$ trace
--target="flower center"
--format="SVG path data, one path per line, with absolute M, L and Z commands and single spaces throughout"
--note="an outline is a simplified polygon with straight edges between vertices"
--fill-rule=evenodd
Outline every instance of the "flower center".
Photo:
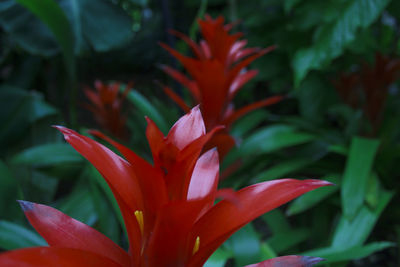
M 192 255 L 193 255 L 199 250 L 200 242 L 200 238 L 198 235 L 195 241 L 195 245 L 194 243 L 193 250 Z
M 134 213 L 135 216 L 139 225 L 140 230 L 143 237 L 144 229 L 144 223 L 143 212 L 139 210 L 136 210 Z

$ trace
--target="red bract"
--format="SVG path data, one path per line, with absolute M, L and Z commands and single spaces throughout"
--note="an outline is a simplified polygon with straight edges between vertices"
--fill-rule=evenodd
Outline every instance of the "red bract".
M 99 262 L 108 266 L 187 266 L 191 267 L 202 266 L 210 255 L 230 236 L 241 227 L 262 214 L 271 210 L 310 190 L 331 184 L 325 181 L 284 179 L 255 184 L 235 192 L 228 190 L 217 192 L 219 168 L 218 152 L 214 148 L 199 156 L 204 145 L 218 128 L 212 130 L 207 135 L 199 108 L 195 107 L 172 127 L 168 135 L 164 137 L 152 121 L 148 120 L 147 136 L 153 154 L 154 166 L 138 156 L 132 151 L 98 132 L 93 133 L 109 142 L 125 156 L 125 160 L 104 146 L 89 138 L 63 127 L 57 127 L 72 146 L 96 167 L 110 186 L 123 214 L 130 245 L 129 252 L 124 251 L 104 235 L 89 227 L 48 206 L 21 201 L 21 205 L 28 219 L 36 230 L 45 238 L 50 247 L 31 248 L 5 253 L 0 256 L 0 262 L 5 262 L 8 266 L 22 264 L 29 266 L 47 265 L 98 266 Z M 216 196 L 226 196 L 215 205 Z M 43 260 L 40 254 L 48 257 Z M 78 261 L 84 256 L 83 262 Z
M 119 93 L 121 84 L 118 82 L 111 83 L 107 85 L 96 79 L 95 84 L 95 91 L 90 88 L 85 88 L 84 92 L 91 103 L 86 105 L 87 109 L 91 111 L 96 121 L 102 128 L 106 130 L 113 135 L 119 138 L 124 139 L 126 136 L 125 128 L 126 117 L 123 115 L 122 110 L 123 103 L 132 85 L 128 84 L 123 94 Z
M 234 108 L 233 99 L 242 86 L 258 74 L 258 70 L 244 70 L 252 61 L 274 49 L 274 45 L 264 49 L 258 48 L 245 48 L 247 41 L 238 39 L 243 35 L 240 33 L 230 34 L 231 24 L 224 25 L 224 17 L 219 17 L 215 20 L 206 14 L 205 20 L 199 20 L 201 31 L 204 39 L 197 44 L 184 34 L 174 31 L 171 32 L 179 37 L 189 45 L 193 52 L 194 57 L 188 57 L 181 54 L 165 44 L 160 45 L 181 62 L 191 78 L 189 78 L 180 72 L 168 66 L 162 66 L 163 70 L 189 90 L 195 102 L 201 105 L 201 109 L 204 119 L 207 131 L 213 128 L 217 125 L 223 125 L 227 128 L 214 136 L 207 147 L 209 148 L 217 146 L 221 158 L 235 145 L 235 141 L 228 133 L 231 125 L 239 118 L 252 110 L 273 104 L 281 100 L 282 96 L 277 96 L 256 102 L 236 110 Z M 169 88 L 164 85 L 163 90 L 186 112 L 190 109 L 180 97 Z
M 358 108 L 363 109 L 365 117 L 367 118 L 371 125 L 372 129 L 372 134 L 375 135 L 380 125 L 381 120 L 384 107 L 389 90 L 389 86 L 400 77 L 400 60 L 391 58 L 376 52 L 374 66 L 364 63 L 361 69 L 357 72 L 346 74 L 341 74 L 340 79 L 334 82 L 334 84 L 340 96 L 344 102 L 353 108 Z

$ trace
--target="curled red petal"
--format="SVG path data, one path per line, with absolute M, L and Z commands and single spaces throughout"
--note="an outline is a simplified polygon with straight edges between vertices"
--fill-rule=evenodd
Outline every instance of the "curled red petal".
M 51 246 L 58 247 L 73 248 L 100 254 L 122 265 L 128 265 L 130 261 L 129 255 L 109 238 L 92 228 L 51 207 L 26 201 L 19 201 L 20 204 L 26 216 L 31 224 L 36 230 L 47 242 Z
M 192 232 L 192 236 L 199 236 L 202 240 L 199 250 L 192 259 L 193 266 L 201 265 L 229 236 L 249 222 L 263 214 L 282 205 L 291 200 L 307 192 L 322 186 L 332 185 L 331 183 L 319 180 L 311 180 L 280 179 L 256 184 L 252 185 L 240 190 L 236 193 L 239 200 L 240 205 L 235 205 L 226 200 L 222 200 L 214 206 L 196 222 Z
M 284 256 L 271 259 L 258 263 L 245 266 L 247 267 L 278 267 L 282 266 L 289 267 L 310 267 L 324 260 L 324 259 L 316 257 L 291 255 L 289 256 Z
M 53 247 L 36 247 L 34 248 L 19 249 L 0 254 L 0 262 L 2 267 L 49 267 L 60 266 L 67 267 L 65 266 L 84 267 L 113 267 L 130 266 L 128 265 L 121 265 L 114 261 L 108 258 L 98 254 L 77 249 Z

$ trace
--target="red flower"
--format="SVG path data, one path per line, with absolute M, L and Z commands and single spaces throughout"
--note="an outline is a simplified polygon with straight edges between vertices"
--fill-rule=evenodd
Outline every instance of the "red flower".
M 238 40 L 242 35 L 241 33 L 231 34 L 228 32 L 233 28 L 231 24 L 224 25 L 224 17 L 219 17 L 214 20 L 206 14 L 205 20 L 199 20 L 201 31 L 204 39 L 198 45 L 188 37 L 181 33 L 174 31 L 171 32 L 179 37 L 189 45 L 193 52 L 194 58 L 184 56 L 165 44 L 160 45 L 181 62 L 192 79 L 190 79 L 180 72 L 168 66 L 162 66 L 162 69 L 189 90 L 192 95 L 195 102 L 201 104 L 201 108 L 207 131 L 218 125 L 222 125 L 227 126 L 225 130 L 214 136 L 207 147 L 212 147 L 217 146 L 221 158 L 235 145 L 235 141 L 228 133 L 230 126 L 239 118 L 252 110 L 273 104 L 281 100 L 282 96 L 277 96 L 262 100 L 236 110 L 234 108 L 233 99 L 242 86 L 258 74 L 258 70 L 244 70 L 252 61 L 274 49 L 274 45 L 264 49 L 256 48 L 244 48 L 247 43 L 247 40 Z M 163 90 L 186 112 L 190 110 L 183 100 L 169 88 L 164 85 Z
M 117 82 L 111 83 L 107 85 L 96 79 L 95 84 L 96 92 L 90 88 L 85 88 L 84 92 L 91 103 L 86 105 L 87 109 L 91 111 L 96 121 L 102 128 L 106 130 L 111 134 L 119 138 L 124 139 L 126 136 L 125 128 L 126 117 L 122 113 L 122 109 L 123 103 L 129 91 L 133 84 L 128 84 L 123 94 L 119 94 L 120 84 L 121 83 Z
M 121 152 L 126 160 L 117 155 L 107 148 L 91 139 L 64 127 L 57 127 L 72 146 L 95 166 L 105 179 L 114 193 L 122 212 L 127 230 L 130 244 L 129 252 L 126 252 L 102 234 L 87 226 L 50 207 L 22 201 L 21 205 L 27 217 L 35 229 L 45 238 L 51 247 L 30 248 L 5 253 L 0 256 L 0 262 L 8 266 L 22 264 L 29 266 L 59 266 L 63 265 L 83 266 L 202 266 L 210 255 L 230 236 L 237 230 L 255 218 L 313 189 L 331 184 L 325 181 L 284 179 L 259 183 L 231 193 L 231 195 L 215 204 L 215 199 L 219 195 L 217 190 L 219 167 L 218 153 L 215 149 L 208 151 L 198 158 L 203 146 L 217 129 L 212 130 L 206 135 L 200 111 L 196 106 L 189 114 L 182 117 L 171 129 L 165 138 L 154 123 L 148 119 L 147 137 L 153 154 L 154 165 L 150 164 L 138 156 L 132 151 L 97 132 L 95 134 L 107 140 Z M 221 195 L 229 195 L 225 190 Z

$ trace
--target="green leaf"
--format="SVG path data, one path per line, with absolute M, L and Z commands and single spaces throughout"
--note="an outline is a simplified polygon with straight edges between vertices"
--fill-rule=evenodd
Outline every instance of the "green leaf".
M 372 167 L 373 161 L 379 146 L 379 141 L 377 140 L 354 137 L 350 147 L 349 155 L 343 177 L 341 193 L 342 206 L 345 217 L 346 216 L 351 220 L 362 206 L 366 196 L 368 181 Z
M 316 32 L 315 38 L 311 47 L 301 49 L 297 51 L 292 62 L 295 73 L 295 84 L 297 87 L 310 70 L 321 68 L 321 67 L 340 55 L 349 44 L 355 39 L 357 31 L 361 28 L 365 28 L 375 21 L 391 0 L 352 0 L 347 2 L 347 6 L 339 12 L 337 17 L 332 21 L 321 25 Z
M 70 145 L 63 143 L 56 143 L 54 144 L 46 144 L 33 147 L 29 148 L 14 156 L 12 160 L 12 164 L 17 164 L 32 165 L 36 167 L 43 167 L 50 166 L 58 164 L 63 165 L 61 164 L 74 163 L 79 163 L 83 162 L 83 158 Z
M 251 263 L 258 262 L 259 260 L 260 247 L 259 238 L 252 225 L 253 224 L 248 224 L 233 234 L 230 238 L 225 244 L 229 247 L 232 252 L 234 259 L 238 266 L 243 266 Z
M 153 105 L 142 95 L 137 91 L 133 90 L 131 90 L 128 94 L 127 99 L 133 103 L 134 105 L 143 116 L 147 116 L 155 122 L 160 129 L 164 134 L 168 132 L 169 127 L 167 126 L 163 117 Z
M 65 65 L 67 70 L 70 75 L 70 78 L 75 77 L 75 68 L 74 45 L 74 36 L 68 20 L 63 11 L 60 7 L 55 1 L 51 0 L 15 0 L 22 5 L 30 11 L 48 26 L 51 31 L 60 45 L 62 49 L 64 58 Z
M 58 52 L 59 44 L 63 50 L 64 56 L 68 54 L 72 57 L 66 60 L 73 61 L 73 54 L 81 53 L 92 48 L 96 51 L 102 52 L 117 48 L 131 40 L 133 36 L 133 31 L 131 30 L 132 20 L 128 13 L 118 5 L 106 0 L 93 1 L 89 0 L 57 0 L 57 3 L 52 0 L 38 1 L 40 0 L 20 0 L 18 1 L 38 17 L 37 18 L 19 5 L 15 0 L 3 0 L 0 4 L 0 26 L 11 36 L 12 40 L 24 49 L 33 54 L 48 56 L 54 55 Z
M 394 246 L 395 244 L 391 242 L 374 242 L 368 244 L 364 246 L 358 246 L 347 248 L 349 247 L 331 247 L 318 249 L 302 253 L 303 255 L 321 257 L 325 259 L 324 263 L 335 262 L 339 262 L 357 259 L 361 259 L 386 248 Z
M 57 110 L 45 102 L 42 95 L 36 92 L 29 92 L 22 89 L 4 84 L 0 86 L 0 103 L 7 103 L 7 105 L 1 105 L 0 108 L 0 147 L 5 147 L 18 140 L 26 135 L 26 131 L 31 124 L 45 117 L 57 114 Z
M 259 182 L 282 178 L 287 175 L 296 171 L 314 162 L 316 160 L 312 158 L 296 158 L 289 160 L 280 162 L 280 163 L 271 167 L 267 170 L 256 175 L 256 181 Z
M 345 216 L 341 216 L 333 238 L 332 245 L 334 247 L 346 248 L 361 245 L 365 242 L 372 230 L 380 215 L 389 202 L 393 195 L 391 192 L 381 191 L 380 196 L 379 202 L 375 209 L 371 209 L 367 206 L 365 204 L 352 220 L 350 220 Z
M 252 135 L 247 138 L 241 145 L 239 150 L 242 156 L 249 155 L 253 155 L 256 153 L 269 153 L 281 149 L 292 146 L 309 142 L 316 139 L 314 136 L 310 134 L 297 131 L 296 129 L 290 126 L 286 125 L 275 125 L 263 128 L 262 128 Z
M 0 160 L 0 213 L 2 218 L 11 220 L 16 218 L 21 212 L 19 206 L 16 201 L 18 199 L 22 199 L 22 193 L 19 187 L 17 180 L 13 176 L 6 165 Z
M 27 229 L 26 228 L 14 223 L 2 220 L 0 220 L 0 247 L 6 250 L 10 250 L 28 247 L 43 246 L 47 246 L 47 244 L 43 238 L 36 233 Z
M 97 214 L 95 210 L 93 200 L 87 185 L 78 185 L 73 192 L 61 201 L 58 205 L 58 209 L 69 216 L 88 225 L 93 225 L 97 220 Z
M 309 237 L 311 233 L 309 229 L 303 228 L 299 228 L 297 229 L 293 229 L 286 231 L 277 233 L 267 240 L 268 244 L 272 247 L 275 252 L 279 254 L 280 253 L 287 250 L 296 245 L 307 240 Z
M 227 250 L 222 247 L 220 247 L 214 252 L 204 265 L 204 267 L 224 267 L 227 260 L 231 257 L 232 257 L 232 253 L 228 250 Z
M 309 209 L 316 205 L 339 190 L 339 185 L 338 187 L 340 181 L 337 175 L 329 175 L 329 176 L 321 178 L 321 180 L 325 180 L 331 182 L 335 184 L 334 186 L 329 186 L 317 189 L 309 192 L 297 198 L 289 204 L 287 211 L 288 216 L 297 214 Z

